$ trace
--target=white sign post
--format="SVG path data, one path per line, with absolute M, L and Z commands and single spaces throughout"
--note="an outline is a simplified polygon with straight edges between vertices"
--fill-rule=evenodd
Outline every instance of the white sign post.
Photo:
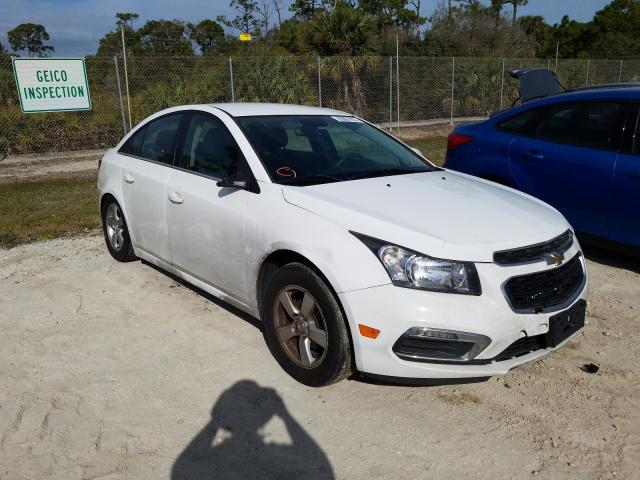
M 25 113 L 90 110 L 92 106 L 84 59 L 80 58 L 12 58 L 16 83 L 19 94 L 21 110 Z

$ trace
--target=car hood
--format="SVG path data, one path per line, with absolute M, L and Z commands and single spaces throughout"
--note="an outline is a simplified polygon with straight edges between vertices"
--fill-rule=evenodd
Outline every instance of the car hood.
M 283 195 L 287 202 L 323 217 L 351 231 L 378 238 L 434 257 L 475 262 L 492 262 L 494 252 L 544 242 L 566 231 L 570 227 L 561 214 L 543 202 L 511 189 L 463 174 L 447 170 L 348 181 L 301 187 L 283 186 Z

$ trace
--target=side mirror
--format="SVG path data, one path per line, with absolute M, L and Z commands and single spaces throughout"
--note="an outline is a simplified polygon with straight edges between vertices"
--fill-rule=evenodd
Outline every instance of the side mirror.
M 247 185 L 247 181 L 235 179 L 231 177 L 225 177 L 220 180 L 216 182 L 216 185 L 220 187 L 225 187 L 242 189 L 246 189 Z
M 410 147 L 411 149 L 412 150 L 417 154 L 423 157 L 424 157 L 424 156 L 421 151 L 417 148 L 413 147 Z

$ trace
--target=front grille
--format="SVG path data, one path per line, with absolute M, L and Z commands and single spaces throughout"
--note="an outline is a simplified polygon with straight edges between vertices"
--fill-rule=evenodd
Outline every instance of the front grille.
M 494 361 L 501 361 L 519 357 L 541 349 L 547 348 L 545 334 L 539 335 L 528 337 L 524 337 L 519 339 L 513 343 L 502 352 L 492 359 Z
M 507 297 L 513 309 L 517 311 L 530 311 L 541 313 L 547 309 L 557 306 L 570 299 L 578 290 L 585 280 L 585 273 L 580 258 L 579 253 L 563 266 L 540 272 L 513 277 L 506 282 L 504 288 Z
M 570 229 L 561 235 L 549 241 L 520 248 L 495 252 L 493 256 L 494 262 L 500 265 L 510 265 L 529 262 L 535 260 L 544 259 L 546 255 L 554 253 L 563 253 L 570 248 L 573 243 L 573 235 Z

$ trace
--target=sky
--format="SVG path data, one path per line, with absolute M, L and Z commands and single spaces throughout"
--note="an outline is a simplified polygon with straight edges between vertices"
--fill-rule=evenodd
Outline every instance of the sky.
M 44 25 L 50 36 L 49 44 L 54 45 L 56 56 L 81 56 L 95 54 L 99 39 L 106 33 L 115 28 L 114 14 L 121 11 L 134 12 L 141 14 L 136 26 L 141 26 L 146 20 L 163 18 L 168 19 L 178 18 L 186 21 L 197 22 L 204 18 L 215 18 L 219 15 L 234 16 L 234 10 L 229 7 L 229 0 L 23 0 L 0 0 L 0 42 L 8 47 L 6 32 L 21 23 L 39 23 Z M 518 9 L 519 15 L 542 15 L 548 23 L 557 23 L 566 14 L 579 21 L 586 21 L 611 0 L 529 0 L 529 4 Z M 423 15 L 429 15 L 441 0 L 423 0 Z

